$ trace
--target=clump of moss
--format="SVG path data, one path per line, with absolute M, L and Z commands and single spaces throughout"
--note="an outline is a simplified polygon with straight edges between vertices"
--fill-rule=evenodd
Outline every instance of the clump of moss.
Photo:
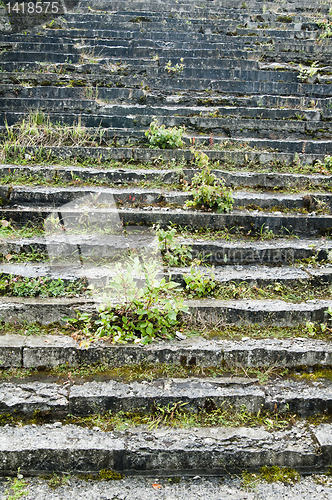
M 248 488 L 254 487 L 257 482 L 262 481 L 269 482 L 267 483 L 281 482 L 285 484 L 294 484 L 300 480 L 300 474 L 296 470 L 289 468 L 282 468 L 278 466 L 263 466 L 260 470 L 258 474 L 246 472 L 245 470 L 242 474 L 242 481 L 244 486 Z
M 98 474 L 94 473 L 78 474 L 77 477 L 84 480 L 89 481 L 96 481 L 101 480 L 105 481 L 120 480 L 124 478 L 124 477 L 121 473 L 114 471 L 110 469 L 101 469 Z
M 9 413 L 4 413 L 6 414 L 0 414 L 0 426 L 3 426 L 7 424 L 13 424 L 15 420 L 14 419 L 13 415 Z
M 286 484 L 292 484 L 300 480 L 300 475 L 296 470 L 288 468 L 281 468 L 277 466 L 267 467 L 269 466 L 263 466 L 260 470 L 260 475 L 261 479 L 265 481 L 270 483 L 275 482 L 282 482 Z
M 279 17 L 278 15 L 277 22 L 288 23 L 292 23 L 293 21 L 293 20 L 292 16 L 286 15 L 280 15 Z
M 118 480 L 123 479 L 124 476 L 121 474 L 115 471 L 106 469 L 103 469 L 99 471 L 98 478 L 101 480 L 108 480 L 106 481 L 113 480 Z

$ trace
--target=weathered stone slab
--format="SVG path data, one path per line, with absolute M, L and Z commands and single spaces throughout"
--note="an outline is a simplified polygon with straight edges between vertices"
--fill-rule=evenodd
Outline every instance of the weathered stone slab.
M 0 335 L 0 368 L 17 367 L 21 367 L 23 359 L 23 346 L 25 342 L 25 338 L 23 336 L 13 335 Z
M 68 404 L 67 391 L 65 387 L 55 384 L 35 382 L 18 385 L 11 383 L 0 383 L 0 413 L 7 414 L 11 414 L 29 416 L 33 416 L 37 412 L 46 413 L 51 417 L 56 417 L 58 418 L 65 417 L 68 412 Z
M 144 363 L 155 363 L 179 364 L 186 366 L 219 366 L 225 363 L 231 367 L 239 365 L 251 367 L 276 366 L 294 367 L 303 366 L 332 366 L 332 343 L 322 341 L 296 338 L 284 340 L 274 339 L 267 339 L 257 340 L 248 338 L 242 341 L 220 340 L 189 339 L 182 341 L 162 341 L 147 346 L 129 345 L 111 345 L 107 343 L 94 343 L 87 347 L 82 347 L 70 337 L 60 336 L 32 336 L 26 337 L 18 336 L 0 336 L 2 346 L 9 351 L 18 345 L 24 345 L 22 366 L 27 368 L 40 366 L 49 367 L 65 364 L 73 366 L 80 364 L 107 364 L 111 367 Z M 4 366 L 9 367 L 10 358 Z M 18 367 L 18 361 L 15 357 L 14 361 Z M 243 332 L 245 336 L 246 331 L 244 326 Z
M 306 429 L 295 427 L 287 431 L 268 432 L 261 428 L 232 428 L 176 429 L 159 429 L 152 431 L 133 429 L 123 432 L 103 432 L 71 426 L 46 425 L 38 427 L 3 427 L 0 431 L 0 461 L 2 473 L 16 472 L 19 467 L 22 473 L 73 471 L 87 472 L 111 469 L 129 473 L 162 474 L 179 473 L 183 474 L 236 472 L 240 469 L 257 470 L 264 465 L 276 465 L 295 468 L 302 472 L 321 470 L 325 467 L 324 457 L 317 448 L 313 438 Z

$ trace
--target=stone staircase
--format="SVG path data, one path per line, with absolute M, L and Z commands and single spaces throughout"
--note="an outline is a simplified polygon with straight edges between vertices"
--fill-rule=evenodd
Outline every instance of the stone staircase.
M 85 0 L 56 20 L 20 33 L 7 31 L 1 34 L 0 128 L 2 143 L 0 174 L 0 272 L 0 314 L 4 331 L 0 338 L 0 370 L 1 474 L 39 475 L 57 473 L 96 474 L 103 470 L 152 477 L 241 475 L 245 471 L 258 474 L 263 466 L 295 469 L 302 474 L 328 474 L 332 465 L 331 312 L 332 308 L 332 199 L 331 140 L 332 78 L 329 5 L 318 2 L 247 2 L 223 0 L 188 2 L 112 2 Z M 166 230 L 177 229 L 166 274 L 182 288 L 188 311 L 170 339 L 160 339 L 150 344 L 92 341 L 75 326 L 64 326 L 63 318 L 96 311 L 96 299 L 87 291 L 86 280 L 105 285 L 112 276 L 112 267 L 104 267 L 124 245 L 124 239 L 116 240 L 109 230 L 116 220 L 123 228 Z M 185 204 L 193 200 L 191 183 L 205 154 L 214 175 L 233 191 L 234 207 L 228 213 L 188 208 Z M 159 127 L 185 127 L 181 149 L 150 148 L 146 132 L 156 117 Z M 186 278 L 194 269 L 209 280 L 211 269 L 219 294 L 207 296 L 185 292 Z M 65 231 L 47 233 L 47 220 L 78 229 L 69 237 Z M 33 131 L 35 124 L 45 133 L 38 143 Z M 173 264 L 179 247 L 185 258 Z M 49 140 L 51 130 L 58 132 L 57 140 Z M 63 258 L 64 262 L 52 262 L 51 255 Z M 146 247 L 144 231 L 139 246 Z

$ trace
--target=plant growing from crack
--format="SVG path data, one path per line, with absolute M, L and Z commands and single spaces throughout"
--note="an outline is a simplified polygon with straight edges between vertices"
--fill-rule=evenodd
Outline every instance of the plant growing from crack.
M 180 73 L 184 70 L 184 66 L 183 62 L 184 60 L 182 57 L 180 60 L 180 64 L 178 63 L 176 63 L 173 67 L 170 59 L 165 65 L 164 69 L 170 74 L 170 73 L 173 75 Z
M 185 127 L 174 127 L 166 128 L 165 125 L 159 125 L 157 118 L 153 118 L 155 119 L 150 123 L 150 128 L 145 132 L 145 136 L 148 138 L 151 148 L 172 149 L 178 148 L 182 148 L 184 144 L 182 140 L 182 137 L 185 131 Z
M 172 281 L 166 281 L 164 277 L 160 278 L 160 268 L 152 261 L 144 261 L 143 264 L 137 256 L 131 258 L 124 267 L 120 262 L 114 268 L 114 275 L 112 281 L 108 284 L 101 304 L 98 308 L 98 314 L 97 318 L 87 313 L 77 313 L 77 318 L 72 319 L 66 318 L 68 323 L 73 325 L 76 329 L 80 328 L 81 333 L 89 341 L 102 338 L 119 343 L 124 343 L 131 341 L 136 343 L 147 344 L 158 338 L 173 338 L 173 329 L 180 323 L 180 313 L 187 312 L 188 308 L 183 304 L 183 298 L 178 298 L 174 292 L 179 288 L 178 284 Z M 111 295 L 118 297 L 115 305 L 110 299 Z
M 216 175 L 211 172 L 208 156 L 201 151 L 193 151 L 195 156 L 196 164 L 202 170 L 193 177 L 191 184 L 194 189 L 192 191 L 193 199 L 186 202 L 185 206 L 208 210 L 209 211 L 215 210 L 218 212 L 230 212 L 233 208 L 234 201 L 232 195 L 231 190 L 226 187 L 223 180 L 216 177 Z
M 315 76 L 317 75 L 318 71 L 318 66 L 317 68 L 318 62 L 316 61 L 312 63 L 310 67 L 304 67 L 301 63 L 299 66 L 299 73 L 297 77 L 302 83 L 307 82 Z
M 25 489 L 28 483 L 25 479 L 24 479 L 22 474 L 20 474 L 20 469 L 18 469 L 17 477 L 12 480 L 11 478 L 6 478 L 8 479 L 7 488 L 4 493 L 3 499 L 6 500 L 17 500 L 23 496 L 28 494 L 28 491 Z
M 198 270 L 191 266 L 190 273 L 184 274 L 184 280 L 186 284 L 186 289 L 189 294 L 200 297 L 204 297 L 213 295 L 217 288 L 217 284 L 212 273 L 208 274 L 204 273 L 203 270 Z
M 177 230 L 169 225 L 167 229 L 162 229 L 158 224 L 156 227 L 156 235 L 158 239 L 159 249 L 161 251 L 164 263 L 169 266 L 183 266 L 187 265 L 192 258 L 192 249 L 186 245 L 182 245 L 178 243 L 174 240 Z

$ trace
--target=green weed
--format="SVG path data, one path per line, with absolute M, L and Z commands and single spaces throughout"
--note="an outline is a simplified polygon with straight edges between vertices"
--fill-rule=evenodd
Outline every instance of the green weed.
M 183 266 L 188 265 L 192 258 L 191 248 L 186 245 L 182 245 L 178 243 L 174 240 L 177 230 L 169 225 L 167 229 L 161 229 L 159 225 L 155 227 L 158 240 L 160 250 L 162 254 L 165 265 L 170 266 Z
M 124 267 L 119 263 L 114 266 L 114 275 L 112 280 L 106 287 L 107 292 L 115 294 L 119 303 L 108 305 L 111 295 L 105 295 L 103 303 L 99 307 L 97 320 L 87 313 L 79 314 L 77 319 L 67 319 L 76 329 L 81 327 L 82 334 L 86 339 L 109 338 L 114 342 L 125 343 L 129 341 L 145 344 L 152 342 L 156 338 L 172 338 L 172 329 L 179 324 L 179 314 L 187 311 L 187 307 L 183 303 L 183 299 L 171 294 L 179 287 L 177 283 L 158 277 L 159 269 L 153 261 L 141 263 L 138 257 L 132 257 Z
M 165 125 L 158 125 L 158 120 L 155 118 L 151 123 L 149 129 L 145 132 L 145 136 L 148 137 L 149 142 L 151 148 L 172 149 L 178 148 L 182 148 L 184 144 L 182 140 L 182 137 L 185 131 L 185 127 L 179 127 L 166 128 Z
M 28 484 L 28 482 L 23 478 L 18 469 L 18 473 L 16 478 L 12 479 L 8 478 L 7 488 L 4 493 L 3 499 L 6 500 L 17 500 L 23 496 L 28 494 L 28 490 L 26 488 Z
M 234 201 L 231 194 L 231 190 L 226 187 L 223 180 L 217 178 L 215 174 L 211 172 L 208 156 L 201 151 L 194 151 L 195 156 L 198 166 L 203 169 L 193 177 L 191 184 L 194 189 L 192 190 L 193 200 L 186 201 L 186 206 L 202 209 L 210 211 L 215 210 L 218 212 L 230 212 L 233 208 Z

